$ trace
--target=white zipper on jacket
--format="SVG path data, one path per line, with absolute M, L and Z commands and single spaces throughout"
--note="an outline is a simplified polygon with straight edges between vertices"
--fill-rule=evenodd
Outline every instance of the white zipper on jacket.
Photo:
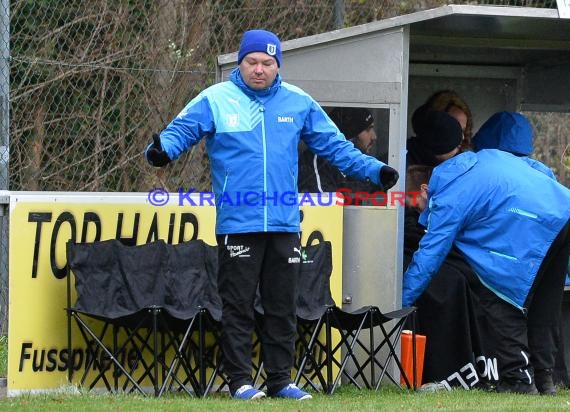
M 262 141 L 263 149 L 263 196 L 267 197 L 267 151 L 265 129 L 265 118 L 264 113 L 266 108 L 260 103 L 259 111 L 262 113 L 261 118 Z M 264 215 L 264 232 L 267 232 L 268 218 L 267 201 L 265 200 L 262 202 L 264 203 L 263 207 Z
M 220 210 L 223 209 L 223 205 L 224 195 L 226 191 L 227 184 L 229 176 L 229 172 L 226 168 L 224 182 L 221 194 L 221 197 L 219 207 Z

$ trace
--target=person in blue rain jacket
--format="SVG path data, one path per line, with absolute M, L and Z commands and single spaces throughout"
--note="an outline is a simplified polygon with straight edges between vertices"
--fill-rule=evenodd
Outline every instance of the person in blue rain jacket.
M 473 139 L 473 148 L 475 152 L 485 149 L 499 149 L 513 154 L 520 157 L 533 168 L 556 180 L 555 176 L 551 168 L 539 161 L 528 157 L 532 154 L 534 147 L 533 129 L 528 119 L 523 114 L 516 112 L 502 111 L 494 114 L 480 127 Z M 555 362 L 555 367 L 552 372 L 553 380 L 552 385 L 548 384 L 549 388 L 542 386 L 544 390 L 553 393 L 557 392 L 554 384 L 568 387 L 570 383 L 566 366 L 562 322 L 555 329 L 555 339 L 557 350 Z
M 160 134 L 155 136 L 145 152 L 148 163 L 158 167 L 164 166 L 204 138 L 210 162 L 213 189 L 216 202 L 216 233 L 219 257 L 219 291 L 223 302 L 222 333 L 223 370 L 228 375 L 231 395 L 237 399 L 249 400 L 264 397 L 266 393 L 253 386 L 251 374 L 252 366 L 251 351 L 254 322 L 254 301 L 258 285 L 264 312 L 264 320 L 261 332 L 262 353 L 267 379 L 267 392 L 271 396 L 304 400 L 312 397 L 291 383 L 296 327 L 296 285 L 301 262 L 300 227 L 300 213 L 297 199 L 298 145 L 301 140 L 316 154 L 328 161 L 347 175 L 376 184 L 380 190 L 387 190 L 398 181 L 397 171 L 374 158 L 363 154 L 348 141 L 313 98 L 299 88 L 282 80 L 279 73 L 282 57 L 280 41 L 274 33 L 264 30 L 249 30 L 243 35 L 238 54 L 238 66 L 229 75 L 229 80 L 210 86 L 189 102 L 180 113 Z
M 495 341 L 501 343 L 497 353 L 500 378 L 497 388 L 498 392 L 535 393 L 547 393 L 552 381 L 551 371 L 554 365 L 554 325 L 558 324 L 563 289 L 565 268 L 570 247 L 570 190 L 536 169 L 530 168 L 525 160 L 511 153 L 493 149 L 487 149 L 476 152 L 465 152 L 447 160 L 435 168 L 428 186 L 428 205 L 420 217 L 420 222 L 428 228 L 403 277 L 403 306 L 412 305 L 425 289 L 454 244 L 462 253 L 484 286 L 479 297 L 494 327 Z M 533 369 L 530 363 L 530 353 L 533 353 Z

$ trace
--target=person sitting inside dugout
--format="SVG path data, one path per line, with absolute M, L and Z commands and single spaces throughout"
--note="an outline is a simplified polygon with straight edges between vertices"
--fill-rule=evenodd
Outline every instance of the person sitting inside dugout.
M 432 282 L 415 303 L 417 307 L 416 331 L 426 336 L 426 344 L 423 369 L 423 383 L 422 390 L 450 389 L 454 387 L 461 387 L 465 389 L 484 389 L 496 384 L 497 374 L 482 369 L 480 359 L 490 359 L 491 355 L 484 345 L 485 321 L 481 317 L 477 296 L 472 290 L 482 286 L 460 252 L 456 248 L 452 248 Z M 404 269 L 408 266 L 427 229 L 418 222 L 420 213 L 426 208 L 428 184 L 433 168 L 425 165 L 411 165 L 406 172 L 406 204 L 404 230 Z M 478 375 L 470 375 L 474 368 Z
M 402 305 L 411 305 L 418 299 L 440 267 L 452 245 L 459 248 L 485 287 L 478 291 L 479 301 L 493 327 L 488 330 L 493 332 L 499 373 L 498 392 L 533 394 L 552 394 L 552 368 L 554 364 L 553 325 L 557 325 L 570 243 L 570 191 L 552 179 L 529 167 L 523 159 L 501 150 L 488 149 L 475 152 L 463 152 L 435 168 L 429 183 L 428 205 L 419 220 L 429 227 L 404 275 Z
M 300 155 L 298 184 L 299 192 L 318 193 L 335 192 L 339 189 L 348 189 L 352 192 L 364 191 L 370 193 L 378 191 L 378 187 L 368 182 L 359 181 L 346 176 L 324 159 L 312 153 L 309 149 L 305 149 Z M 363 153 L 369 155 L 373 153 L 377 138 L 374 126 L 374 119 L 372 113 L 367 108 L 336 107 L 329 114 L 330 118 L 345 136 L 349 140 Z

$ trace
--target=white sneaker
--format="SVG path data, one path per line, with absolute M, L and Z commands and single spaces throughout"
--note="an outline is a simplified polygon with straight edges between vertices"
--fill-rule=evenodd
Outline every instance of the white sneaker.
M 448 390 L 448 388 L 444 383 L 440 382 L 431 382 L 429 383 L 423 384 L 418 390 L 418 391 L 423 392 L 432 392 L 443 391 Z

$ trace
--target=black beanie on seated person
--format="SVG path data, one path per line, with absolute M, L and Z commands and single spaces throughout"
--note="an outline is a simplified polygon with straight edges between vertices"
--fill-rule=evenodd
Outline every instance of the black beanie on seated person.
M 415 119 L 414 131 L 416 131 L 417 143 L 422 146 L 428 151 L 435 155 L 442 155 L 450 152 L 461 144 L 463 137 L 463 133 L 460 125 L 458 121 L 450 115 L 445 112 L 428 110 L 421 114 L 419 119 Z
M 330 117 L 347 139 L 353 139 L 360 133 L 366 130 L 374 121 L 372 114 L 368 109 L 364 108 L 340 107 L 336 107 L 330 113 Z

